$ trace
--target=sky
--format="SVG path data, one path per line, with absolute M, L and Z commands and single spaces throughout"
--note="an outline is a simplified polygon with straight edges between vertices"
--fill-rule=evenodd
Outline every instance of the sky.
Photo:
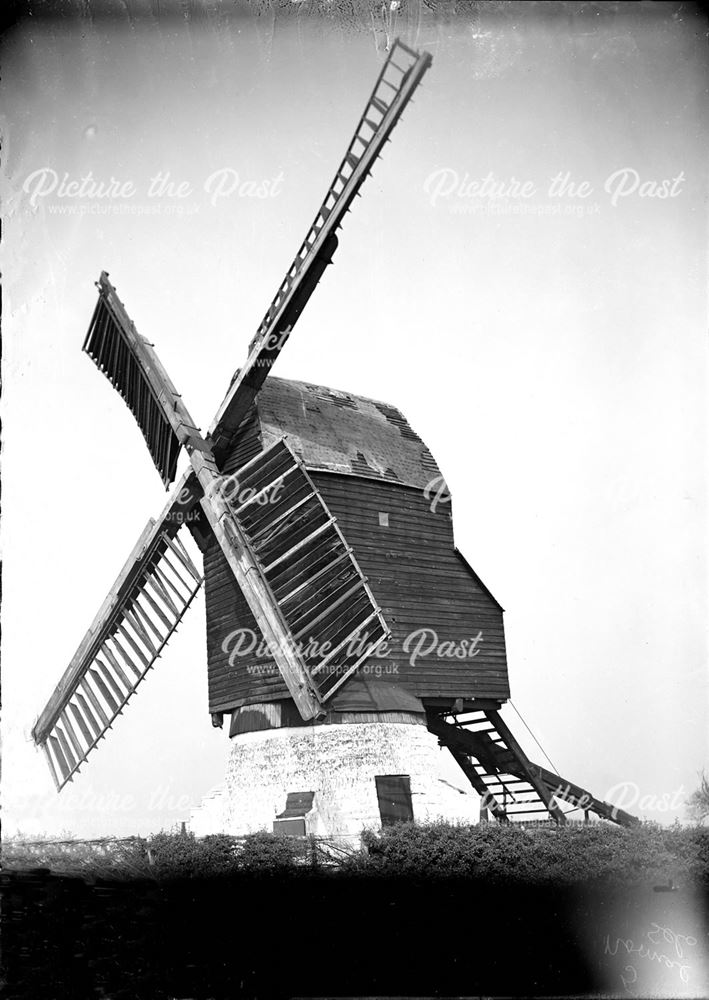
M 680 4 L 576 5 L 508 4 L 457 17 L 392 16 L 404 42 L 432 52 L 433 65 L 344 224 L 337 254 L 278 362 L 275 374 L 356 392 L 398 406 L 430 447 L 452 491 L 456 544 L 504 607 L 512 700 L 560 774 L 635 813 L 663 823 L 685 818 L 684 802 L 709 764 L 707 656 L 706 31 Z M 132 19 L 24 23 L 3 40 L 3 167 L 5 307 L 3 423 L 3 813 L 5 834 L 132 835 L 177 825 L 223 777 L 229 737 L 211 726 L 207 705 L 204 599 L 200 594 L 161 661 L 74 782 L 58 796 L 29 731 L 142 529 L 167 499 L 138 429 L 117 394 L 80 350 L 97 295 L 93 283 L 105 268 L 140 332 L 149 337 L 193 415 L 205 431 L 333 177 L 386 53 L 382 20 L 358 26 L 306 17 L 294 6 L 276 16 L 150 18 L 136 2 Z M 534 760 L 546 761 L 510 705 L 502 713 Z

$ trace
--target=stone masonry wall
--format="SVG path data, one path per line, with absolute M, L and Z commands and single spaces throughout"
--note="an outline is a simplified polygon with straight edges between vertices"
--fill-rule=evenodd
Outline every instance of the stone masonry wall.
M 424 725 L 378 722 L 262 731 L 242 735 L 232 739 L 224 784 L 209 793 L 202 806 L 191 813 L 190 828 L 197 834 L 224 832 L 236 835 L 271 829 L 275 816 L 284 810 L 288 792 L 312 791 L 316 793 L 308 831 L 323 836 L 358 838 L 363 828 L 381 827 L 374 776 L 402 774 L 410 775 L 414 819 L 423 822 L 440 818 L 453 822 L 478 822 L 480 801 L 453 759 Z

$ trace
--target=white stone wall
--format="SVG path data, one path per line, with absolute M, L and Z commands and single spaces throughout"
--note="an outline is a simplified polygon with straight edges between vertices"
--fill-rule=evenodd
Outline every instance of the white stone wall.
M 224 801 L 224 788 L 222 783 L 212 788 L 203 798 L 199 807 L 191 811 L 187 827 L 197 836 L 203 836 L 214 833 L 225 832 Z
M 449 753 L 423 725 L 379 722 L 269 730 L 241 735 L 232 739 L 225 780 L 220 789 L 213 790 L 191 817 L 190 828 L 198 835 L 210 832 L 224 832 L 239 835 L 260 830 L 271 831 L 274 818 L 284 809 L 288 792 L 315 791 L 315 811 L 309 817 L 309 832 L 326 836 L 358 838 L 363 828 L 381 828 L 374 775 L 409 774 L 415 820 L 424 822 L 440 818 L 452 822 L 478 822 L 480 800 Z

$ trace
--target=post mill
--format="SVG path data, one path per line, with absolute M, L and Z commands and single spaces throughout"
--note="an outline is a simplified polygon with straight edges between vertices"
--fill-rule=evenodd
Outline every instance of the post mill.
M 321 207 L 249 346 L 206 435 L 201 434 L 148 340 L 137 332 L 105 271 L 98 281 L 99 296 L 83 348 L 131 408 L 166 489 L 175 481 L 178 456 L 183 447 L 190 461 L 158 519 L 150 520 L 32 731 L 59 790 L 74 778 L 154 664 L 204 581 L 206 597 L 208 711 L 213 725 L 228 723 L 230 747 L 225 781 L 193 816 L 194 830 L 242 833 L 259 829 L 356 837 L 363 827 L 405 819 L 552 819 L 561 824 L 574 809 L 629 825 L 635 819 L 530 760 L 499 714 L 509 695 L 502 608 L 454 544 L 451 509 L 433 488 L 444 481 L 431 453 L 396 407 L 333 389 L 274 378 L 269 372 L 337 249 L 337 229 L 432 61 L 398 41 L 392 47 Z M 202 555 L 203 574 L 178 536 L 189 530 Z

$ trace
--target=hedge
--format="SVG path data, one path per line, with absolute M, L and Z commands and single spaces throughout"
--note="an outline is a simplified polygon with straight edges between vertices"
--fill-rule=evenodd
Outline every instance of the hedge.
M 7 842 L 3 849 L 3 866 L 14 870 L 45 867 L 50 870 L 97 877 L 165 879 L 219 877 L 241 874 L 274 875 L 312 871 L 348 876 L 401 876 L 421 878 L 459 878 L 523 884 L 633 883 L 709 885 L 709 829 L 697 826 L 662 827 L 648 822 L 629 829 L 602 823 L 562 827 L 487 824 L 469 825 L 399 823 L 380 831 L 364 830 L 361 849 L 335 853 L 327 850 L 327 842 L 257 833 L 241 839 L 222 834 L 198 838 L 188 833 L 164 832 L 107 850 L 79 841 L 37 849 L 21 842 Z

